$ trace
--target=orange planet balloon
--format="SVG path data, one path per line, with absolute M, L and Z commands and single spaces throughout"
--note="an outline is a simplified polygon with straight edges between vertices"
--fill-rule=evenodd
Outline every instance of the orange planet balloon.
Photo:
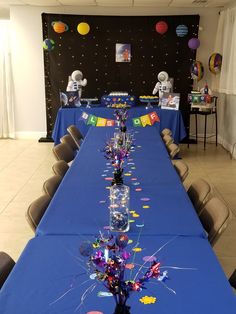
M 55 22 L 51 22 L 53 23 L 51 24 L 53 28 L 56 33 L 62 33 L 68 30 L 69 29 L 67 25 L 64 23 L 60 21 L 53 21 Z

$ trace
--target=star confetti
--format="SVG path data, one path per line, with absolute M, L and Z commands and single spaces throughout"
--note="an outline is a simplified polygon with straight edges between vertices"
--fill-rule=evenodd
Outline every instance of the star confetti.
M 149 296 L 145 296 L 141 298 L 140 297 L 139 301 L 144 304 L 146 305 L 149 304 L 154 304 L 156 301 L 156 297 Z

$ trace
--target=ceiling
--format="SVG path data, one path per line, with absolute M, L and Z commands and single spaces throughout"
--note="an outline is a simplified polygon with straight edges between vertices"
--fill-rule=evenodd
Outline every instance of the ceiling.
M 222 7 L 233 1 L 231 0 L 0 0 L 0 7 L 9 8 L 10 5 L 19 5 L 42 6 L 97 6 L 118 7 L 116 6 L 123 7 L 148 7 L 146 6 L 155 7 L 170 7 L 174 8 L 187 7 L 193 8 L 200 7 Z

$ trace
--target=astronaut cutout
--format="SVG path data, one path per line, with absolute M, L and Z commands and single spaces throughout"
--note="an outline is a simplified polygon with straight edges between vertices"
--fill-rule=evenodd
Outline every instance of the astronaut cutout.
M 81 102 L 80 102 L 82 94 L 82 87 L 85 87 L 87 84 L 87 79 L 83 79 L 83 75 L 81 71 L 77 70 L 75 70 L 71 75 L 70 77 L 69 75 L 68 83 L 66 91 L 70 92 L 71 91 L 78 91 L 78 98 L 75 105 L 78 107 L 82 106 L 81 105 Z
M 168 79 L 169 79 L 169 76 L 167 72 L 163 71 L 158 74 L 158 81 L 155 86 L 152 93 L 154 96 L 159 90 L 159 105 L 161 105 L 163 95 L 165 94 L 163 93 L 169 93 L 171 89 L 172 85 Z

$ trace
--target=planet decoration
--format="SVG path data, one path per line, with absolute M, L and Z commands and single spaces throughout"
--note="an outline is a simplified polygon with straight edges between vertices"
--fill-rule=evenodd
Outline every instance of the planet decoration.
M 203 77 L 204 73 L 204 69 L 203 64 L 199 61 L 194 61 L 191 66 L 190 72 L 191 72 L 192 79 L 197 79 L 197 81 L 200 81 Z
M 210 56 L 209 61 L 209 69 L 213 74 L 217 74 L 220 73 L 222 64 L 222 55 L 218 53 L 214 53 Z
M 168 30 L 168 24 L 164 21 L 160 21 L 156 23 L 156 29 L 157 33 L 161 34 L 161 35 L 165 34 Z
M 55 45 L 55 43 L 52 39 L 46 38 L 43 42 L 43 48 L 48 51 L 50 51 L 54 49 Z
M 176 33 L 178 37 L 185 37 L 188 33 L 188 27 L 186 25 L 180 24 L 182 25 L 178 25 L 176 28 Z
M 200 44 L 200 40 L 197 38 L 192 38 L 188 41 L 188 45 L 190 49 L 195 50 L 199 48 Z
M 60 21 L 53 21 L 51 24 L 51 25 L 56 33 L 63 33 L 67 31 L 68 31 L 69 28 L 68 25 Z
M 88 25 L 86 22 L 82 22 L 78 24 L 77 29 L 78 33 L 81 35 L 87 35 L 89 33 L 90 29 L 89 23 Z

